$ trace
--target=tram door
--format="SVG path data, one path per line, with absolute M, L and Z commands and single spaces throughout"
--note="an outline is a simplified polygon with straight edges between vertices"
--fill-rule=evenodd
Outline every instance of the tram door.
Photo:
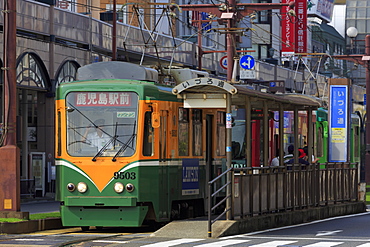
M 170 218 L 170 215 L 164 215 L 170 212 L 169 197 L 169 190 L 168 186 L 169 180 L 169 169 L 167 161 L 166 163 L 167 153 L 167 143 L 168 125 L 167 127 L 168 121 L 168 111 L 162 110 L 161 112 L 160 123 L 159 150 L 159 168 L 160 186 L 159 191 L 162 193 L 159 193 L 160 197 L 161 206 L 160 210 L 164 213 L 161 218 Z

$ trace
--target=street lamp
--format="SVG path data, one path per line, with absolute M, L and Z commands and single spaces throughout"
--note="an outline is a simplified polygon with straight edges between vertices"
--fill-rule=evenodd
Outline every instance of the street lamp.
M 358 31 L 357 28 L 353 27 L 349 27 L 346 32 L 347 36 L 351 39 L 351 53 L 353 53 L 354 40 L 357 36 L 358 35 Z

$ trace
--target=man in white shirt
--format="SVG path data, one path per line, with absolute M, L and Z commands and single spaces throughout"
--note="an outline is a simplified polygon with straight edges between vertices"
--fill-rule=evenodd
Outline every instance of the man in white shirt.
M 89 144 L 93 147 L 97 147 L 98 151 L 102 149 L 106 143 L 110 141 L 111 137 L 105 134 L 102 130 L 103 124 L 104 126 L 105 120 L 103 119 L 99 119 L 94 122 L 95 127 L 88 127 L 84 135 L 84 141 L 88 144 Z M 107 148 L 107 149 L 111 149 L 113 144 L 109 144 Z

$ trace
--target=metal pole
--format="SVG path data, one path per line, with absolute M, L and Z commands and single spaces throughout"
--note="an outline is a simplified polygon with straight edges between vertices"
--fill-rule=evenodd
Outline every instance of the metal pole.
M 4 78 L 3 91 L 4 95 L 3 108 L 3 124 L 2 128 L 4 140 L 3 146 L 0 149 L 0 157 L 2 157 L 0 164 L 1 173 L 0 174 L 0 210 L 20 211 L 20 151 L 16 144 L 16 131 L 17 101 L 16 64 L 16 0 L 4 0 L 4 36 L 3 55 L 4 67 L 2 68 L 4 72 Z
M 227 117 L 226 132 L 226 164 L 228 170 L 231 167 L 232 159 L 232 138 L 231 117 L 231 94 L 227 92 L 226 105 L 226 113 Z M 226 209 L 227 209 L 231 208 L 231 210 L 227 211 L 226 215 L 226 219 L 228 220 L 232 220 L 233 219 L 233 215 L 232 211 L 233 211 L 232 199 L 233 195 L 232 190 L 233 184 L 231 184 L 231 172 L 235 171 L 231 171 L 227 173 L 227 183 L 230 183 L 227 187 L 227 196 L 229 196 L 226 202 Z
M 117 59 L 117 44 L 116 44 L 117 39 L 116 34 L 117 36 L 116 28 L 117 24 L 116 5 L 116 0 L 113 0 L 113 21 L 112 38 L 112 61 L 116 61 Z
M 231 82 L 234 65 L 234 49 L 233 34 L 230 32 L 228 32 L 227 35 L 227 81 L 230 82 Z M 231 30 L 232 26 L 233 28 L 232 22 L 233 24 L 233 20 L 228 20 L 228 30 Z M 231 2 L 230 3 L 231 5 Z
M 366 107 L 366 115 L 367 115 L 365 123 L 366 138 L 365 157 L 365 179 L 366 183 L 370 183 L 370 114 L 369 116 L 370 110 L 370 66 L 369 61 L 366 61 L 366 100 L 367 98 Z M 366 35 L 365 42 L 365 52 L 366 56 L 370 56 L 370 35 Z
M 269 127 L 268 112 L 268 108 L 267 101 L 264 101 L 263 104 L 263 163 L 265 167 L 268 167 L 269 165 Z
M 198 60 L 198 69 L 201 70 L 202 70 L 202 51 L 202 24 L 201 20 L 202 20 L 201 16 L 201 12 L 198 12 L 198 22 L 197 20 L 198 28 Z

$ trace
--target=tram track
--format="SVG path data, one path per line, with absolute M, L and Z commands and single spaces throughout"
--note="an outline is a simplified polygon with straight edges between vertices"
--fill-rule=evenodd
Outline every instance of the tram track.
M 105 236 L 99 237 L 89 237 L 81 239 L 72 240 L 61 244 L 53 245 L 53 247 L 65 247 L 72 246 L 76 244 L 81 244 L 86 242 L 90 242 L 96 240 L 101 240 L 108 239 L 114 237 L 122 236 L 122 234 L 116 234 L 114 235 Z
M 58 247 L 71 246 L 91 246 L 91 243 L 94 242 L 106 243 L 105 246 L 109 245 L 109 243 L 114 244 L 121 244 L 126 243 L 133 240 L 143 238 L 150 236 L 151 232 L 121 232 L 117 233 L 118 229 L 117 230 L 113 229 L 114 230 L 109 229 L 101 231 L 95 231 L 95 230 L 84 232 L 79 231 L 77 230 L 68 230 L 62 233 L 60 230 L 56 231 L 37 232 L 25 235 L 4 235 L 0 237 L 0 246 L 41 246 L 39 245 L 46 246 Z M 110 232 L 115 231 L 117 232 Z

